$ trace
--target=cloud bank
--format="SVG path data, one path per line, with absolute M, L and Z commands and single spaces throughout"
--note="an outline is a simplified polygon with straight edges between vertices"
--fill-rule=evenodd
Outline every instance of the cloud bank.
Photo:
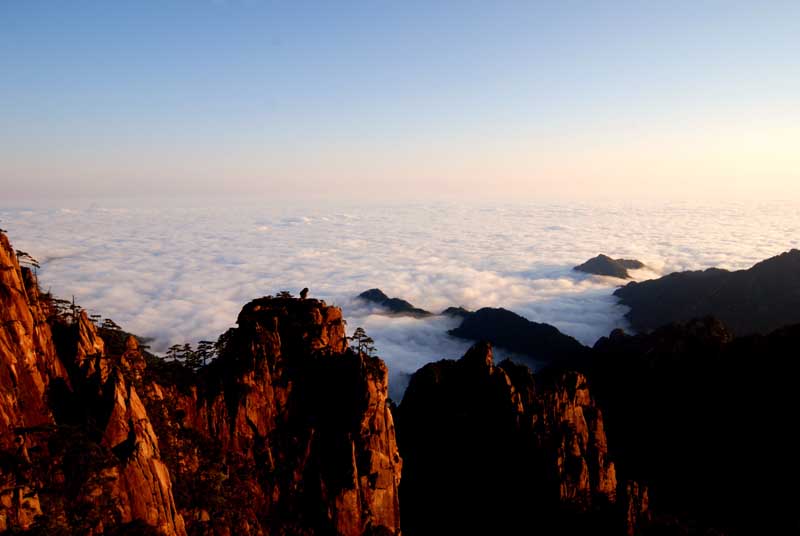
M 600 253 L 642 260 L 650 268 L 633 273 L 640 280 L 677 270 L 716 266 L 739 269 L 800 244 L 800 211 L 792 204 L 701 206 L 676 205 L 612 206 L 541 204 L 490 207 L 435 205 L 368 207 L 338 206 L 319 207 L 256 205 L 218 207 L 211 203 L 201 207 L 72 207 L 0 210 L 0 218 L 16 246 L 40 258 L 42 285 L 61 297 L 74 297 L 89 310 L 112 318 L 128 330 L 154 339 L 153 348 L 158 352 L 177 342 L 214 338 L 233 324 L 242 305 L 253 298 L 287 289 L 295 293 L 307 285 L 312 295 L 342 307 L 351 330 L 362 325 L 372 337 L 392 372 L 393 396 L 400 395 L 407 375 L 429 361 L 460 356 L 469 344 L 445 334 L 459 321 L 447 318 L 412 319 L 382 316 L 353 297 L 374 286 L 435 313 L 453 304 L 475 309 L 486 306 L 506 307 L 536 322 L 547 322 L 589 345 L 616 327 L 625 327 L 624 310 L 611 295 L 619 280 L 575 273 L 570 268 Z

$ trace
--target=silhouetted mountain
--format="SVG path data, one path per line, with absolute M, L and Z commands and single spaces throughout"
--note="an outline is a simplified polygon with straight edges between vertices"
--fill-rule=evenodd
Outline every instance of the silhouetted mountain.
M 625 259 L 614 259 L 603 254 L 601 254 L 573 268 L 574 270 L 592 274 L 627 279 L 631 277 L 627 270 L 632 270 L 644 268 L 644 264 L 637 260 Z
M 799 371 L 800 326 L 787 327 L 766 335 L 735 338 L 718 319 L 709 318 L 661 327 L 648 334 L 629 336 L 618 330 L 598 341 L 584 369 L 591 382 L 595 398 L 604 411 L 606 430 L 620 477 L 636 480 L 650 486 L 650 508 L 659 512 L 661 522 L 675 525 L 676 534 L 703 534 L 711 527 L 723 534 L 796 534 L 800 525 L 796 508 L 798 497 L 793 485 L 800 477 L 800 459 L 786 442 L 785 429 L 796 420 L 797 394 L 796 383 Z
M 463 318 L 460 326 L 449 331 L 451 335 L 461 338 L 478 341 L 485 340 L 494 345 L 531 358 L 540 362 L 551 362 L 574 358 L 585 353 L 588 349 L 574 338 L 560 332 L 557 328 L 547 324 L 533 322 L 503 308 L 483 308 Z
M 410 303 L 399 298 L 390 298 L 379 289 L 375 288 L 363 292 L 357 296 L 363 300 L 377 304 L 393 314 L 420 317 L 430 316 L 433 314 L 428 311 L 415 307 Z
M 756 264 L 751 269 L 732 272 L 714 268 L 706 270 L 674 273 L 655 280 L 630 283 L 614 292 L 622 304 L 631 308 L 627 316 L 636 331 L 647 331 L 668 323 L 712 315 L 723 321 L 734 334 L 741 335 L 756 333 L 766 333 L 783 326 L 800 322 L 800 251 L 794 250 Z
M 460 307 L 449 307 L 441 312 L 441 315 L 457 317 L 461 317 L 463 318 L 473 314 L 473 312 L 463 307 L 459 306 Z
M 444 360 L 424 366 L 413 375 L 397 415 L 398 442 L 404 462 L 403 479 L 400 490 L 403 507 L 402 527 L 405 534 L 422 535 L 457 534 L 569 534 L 574 533 L 624 534 L 624 508 L 616 508 L 617 483 L 614 465 L 609 458 L 602 413 L 596 408 L 583 375 L 569 372 L 534 376 L 527 367 L 506 361 L 495 366 L 490 345 L 478 342 L 458 361 Z

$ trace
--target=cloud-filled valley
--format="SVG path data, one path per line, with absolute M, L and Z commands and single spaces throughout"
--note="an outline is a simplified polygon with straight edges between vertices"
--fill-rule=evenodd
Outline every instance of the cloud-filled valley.
M 286 289 L 296 293 L 306 285 L 314 296 L 343 307 L 349 330 L 362 325 L 375 340 L 379 353 L 391 367 L 396 394 L 406 375 L 428 361 L 461 355 L 469 344 L 445 334 L 459 322 L 446 316 L 423 319 L 390 317 L 353 298 L 363 290 L 375 287 L 436 313 L 451 305 L 475 309 L 485 306 L 506 307 L 534 321 L 550 323 L 588 345 L 616 327 L 625 327 L 624 310 L 611 295 L 619 280 L 576 273 L 570 268 L 600 253 L 642 260 L 649 268 L 633 273 L 640 280 L 673 271 L 714 266 L 739 269 L 799 245 L 800 215 L 789 204 L 704 206 L 671 205 L 607 206 L 541 204 L 487 207 L 435 205 L 367 207 L 279 207 L 251 204 L 219 209 L 210 203 L 202 208 L 161 207 L 24 209 L 0 209 L 0 218 L 17 248 L 30 252 L 42 262 L 41 284 L 61 297 L 74 297 L 89 310 L 113 319 L 130 331 L 153 338 L 153 349 L 163 351 L 172 343 L 214 338 L 234 323 L 241 306 L 252 298 Z

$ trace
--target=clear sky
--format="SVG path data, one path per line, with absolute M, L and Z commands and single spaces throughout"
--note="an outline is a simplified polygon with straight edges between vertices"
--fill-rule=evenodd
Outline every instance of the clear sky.
M 15 204 L 42 197 L 214 194 L 238 194 L 317 199 L 510 199 L 712 197 L 800 199 L 800 2 L 595 2 L 411 1 L 316 2 L 241 0 L 79 1 L 0 0 L 0 204 Z

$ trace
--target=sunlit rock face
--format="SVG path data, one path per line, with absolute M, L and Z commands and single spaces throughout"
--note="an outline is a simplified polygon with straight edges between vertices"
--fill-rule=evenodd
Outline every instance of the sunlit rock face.
M 273 533 L 353 535 L 400 532 L 398 489 L 402 465 L 395 439 L 393 417 L 387 401 L 387 368 L 380 359 L 349 350 L 341 310 L 313 299 L 263 298 L 247 304 L 238 317 L 238 328 L 226 332 L 221 357 L 199 372 L 148 356 L 135 338 L 114 330 L 97 328 L 84 311 L 59 315 L 50 296 L 40 296 L 33 273 L 21 268 L 5 236 L 0 234 L 0 312 L 3 323 L 0 327 L 0 446 L 3 462 L 0 468 L 0 529 L 108 535 L 123 530 L 138 534 L 258 534 Z
M 238 327 L 225 334 L 226 346 L 221 356 L 188 385 L 163 381 L 165 376 L 146 378 L 149 406 L 162 414 L 158 433 L 169 446 L 171 466 L 177 482 L 179 503 L 192 530 L 237 534 L 257 534 L 271 531 L 304 534 L 330 534 L 357 535 L 379 531 L 398 532 L 400 527 L 398 489 L 402 466 L 396 443 L 393 419 L 387 400 L 387 368 L 381 360 L 349 350 L 341 310 L 314 299 L 264 298 L 247 303 L 238 317 Z M 225 485 L 216 489 L 216 478 L 224 478 Z
M 54 417 L 46 402 L 46 394 L 49 384 L 56 379 L 66 380 L 66 372 L 56 354 L 49 327 L 46 323 L 47 307 L 41 302 L 34 274 L 27 268 L 20 268 L 15 251 L 4 234 L 0 231 L 0 453 L 4 461 L 0 465 L 0 531 L 29 528 L 42 512 L 40 500 L 35 486 L 19 468 L 30 465 L 29 450 L 40 447 L 40 441 L 24 431 L 29 428 L 54 425 Z
M 0 448 L 11 449 L 19 442 L 19 436 L 14 433 L 15 429 L 53 423 L 53 417 L 45 399 L 46 390 L 51 381 L 57 378 L 66 379 L 66 371 L 56 355 L 50 330 L 46 320 L 49 312 L 47 304 L 41 302 L 35 276 L 29 269 L 20 267 L 15 251 L 4 234 L 0 232 Z
M 0 235 L 0 440 L 4 463 L 0 467 L 2 494 L 0 498 L 0 530 L 71 531 L 75 533 L 101 534 L 120 526 L 139 525 L 168 536 L 185 534 L 183 522 L 175 507 L 168 468 L 159 457 L 158 442 L 143 405 L 134 387 L 127 383 L 117 362 L 106 353 L 104 343 L 85 313 L 73 316 L 69 323 L 57 317 L 51 298 L 40 294 L 35 277 L 28 268 L 20 268 L 15 252 L 4 235 Z M 132 344 L 130 352 L 139 352 Z

